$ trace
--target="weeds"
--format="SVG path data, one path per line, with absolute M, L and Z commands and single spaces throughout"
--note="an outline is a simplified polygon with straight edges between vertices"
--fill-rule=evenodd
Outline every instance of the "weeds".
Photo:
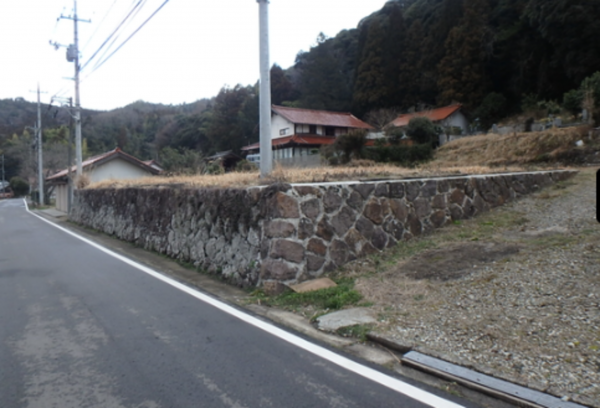
M 252 294 L 255 299 L 259 299 L 262 304 L 281 307 L 287 309 L 293 309 L 310 306 L 320 310 L 338 310 L 350 305 L 357 305 L 362 299 L 362 295 L 354 289 L 354 280 L 347 278 L 336 279 L 337 286 L 309 292 L 299 293 L 291 291 L 287 291 L 280 295 L 272 297 L 267 297 L 262 291 L 257 291 Z

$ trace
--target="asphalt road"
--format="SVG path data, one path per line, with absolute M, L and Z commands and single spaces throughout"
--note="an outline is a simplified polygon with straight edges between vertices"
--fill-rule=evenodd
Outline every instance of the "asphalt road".
M 187 287 L 119 259 L 53 226 L 28 212 L 22 200 L 0 200 L 0 408 L 26 407 L 39 408 L 128 407 L 135 408 L 182 407 L 442 407 L 473 406 L 448 395 L 417 391 L 398 377 L 391 377 L 301 338 Z

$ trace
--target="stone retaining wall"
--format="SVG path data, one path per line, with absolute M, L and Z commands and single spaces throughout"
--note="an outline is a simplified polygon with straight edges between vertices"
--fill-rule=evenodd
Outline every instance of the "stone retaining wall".
M 76 192 L 75 206 L 70 216 L 73 221 L 180 260 L 220 275 L 232 282 L 244 286 L 254 286 L 269 281 L 294 282 L 318 276 L 359 257 L 376 253 L 386 248 L 459 219 L 469 218 L 536 190 L 575 175 L 573 171 L 542 172 L 371 182 L 355 182 L 294 185 L 282 184 L 244 189 L 139 188 L 83 190 Z

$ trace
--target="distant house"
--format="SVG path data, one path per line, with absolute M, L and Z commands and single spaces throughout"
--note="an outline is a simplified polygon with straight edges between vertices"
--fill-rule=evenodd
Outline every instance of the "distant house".
M 316 166 L 320 164 L 319 148 L 324 145 L 334 144 L 336 137 L 343 135 L 354 129 L 364 129 L 370 131 L 374 128 L 349 113 L 293 108 L 273 105 L 272 110 L 271 122 L 272 136 L 273 160 L 285 166 L 298 166 L 305 167 Z M 251 155 L 259 152 L 259 142 L 251 145 L 243 147 L 241 150 Z
M 216 154 L 205 158 L 205 161 L 209 163 L 215 163 L 223 167 L 224 171 L 229 171 L 234 170 L 237 164 L 243 159 L 239 156 L 235 154 L 230 150 L 226 151 L 218 152 Z
M 83 171 L 89 178 L 91 182 L 97 182 L 112 179 L 117 180 L 143 178 L 161 173 L 157 165 L 148 164 L 116 148 L 100 155 L 89 158 L 82 163 Z M 68 187 L 69 169 L 64 169 L 51 176 L 46 178 L 46 182 L 51 183 L 55 186 L 56 207 L 59 211 L 68 212 Z M 70 177 L 75 178 L 76 166 L 72 166 L 70 170 Z
M 460 132 L 463 136 L 467 134 L 469 127 L 469 123 L 466 117 L 462 111 L 462 104 L 454 104 L 445 107 L 427 110 L 419 112 L 404 114 L 399 115 L 395 120 L 391 122 L 388 126 L 403 127 L 407 126 L 411 119 L 418 117 L 427 117 L 434 123 L 440 126 L 445 130 L 444 134 L 440 135 L 440 145 L 441 145 L 452 139 L 453 135 L 460 129 Z

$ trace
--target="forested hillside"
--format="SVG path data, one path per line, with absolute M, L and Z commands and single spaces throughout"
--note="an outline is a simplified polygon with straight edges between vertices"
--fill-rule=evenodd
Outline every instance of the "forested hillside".
M 461 102 L 472 119 L 479 118 L 484 128 L 509 114 L 518 113 L 523 106 L 562 106 L 573 112 L 578 111 L 586 100 L 590 108 L 594 103 L 581 86 L 583 80 L 594 86 L 596 107 L 600 101 L 600 74 L 589 80 L 600 68 L 600 42 L 595 38 L 600 31 L 600 1 L 592 0 L 391 0 L 379 11 L 364 18 L 356 28 L 342 31 L 331 39 L 315 32 L 316 42 L 308 51 L 299 53 L 292 67 L 273 66 L 271 71 L 272 103 L 299 107 L 351 112 L 362 118 L 373 120 L 375 110 L 390 109 L 399 112 Z M 125 107 L 107 112 L 83 111 L 83 132 L 87 156 L 118 147 L 142 159 L 158 159 L 171 168 L 188 167 L 200 158 L 221 150 L 237 149 L 258 140 L 258 85 L 225 87 L 213 98 L 177 106 L 151 104 L 139 101 Z M 6 155 L 8 175 L 29 173 L 25 158 L 31 156 L 32 137 L 25 127 L 35 124 L 36 104 L 18 100 L 0 100 L 0 150 Z M 69 118 L 66 110 L 44 107 L 45 138 L 49 151 L 65 149 Z

